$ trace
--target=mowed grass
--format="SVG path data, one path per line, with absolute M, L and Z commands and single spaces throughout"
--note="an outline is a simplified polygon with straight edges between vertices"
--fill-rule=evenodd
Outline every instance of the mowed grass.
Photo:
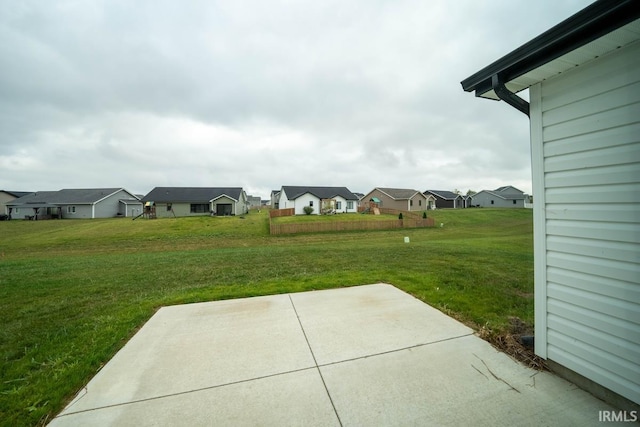
M 161 306 L 383 282 L 390 283 L 474 327 L 486 327 L 497 333 L 507 332 L 511 315 L 533 324 L 533 274 L 532 215 L 530 210 L 469 209 L 428 212 L 436 221 L 436 228 L 381 231 L 269 236 L 267 211 L 240 217 L 219 218 L 203 217 L 148 220 L 138 219 L 23 221 L 0 222 L 0 420 L 7 425 L 34 425 L 48 422 L 73 396 Z

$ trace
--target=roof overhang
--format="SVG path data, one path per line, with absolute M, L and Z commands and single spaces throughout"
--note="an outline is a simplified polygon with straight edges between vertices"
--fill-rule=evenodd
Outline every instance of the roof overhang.
M 237 203 L 239 201 L 233 197 L 223 193 L 223 194 L 220 195 L 210 200 L 209 199 L 209 203 L 215 202 L 217 200 L 225 197 L 232 200 Z
M 594 59 L 640 39 L 640 9 L 636 0 L 599 0 L 515 50 L 467 78 L 460 83 L 466 92 L 475 91 L 475 96 L 498 100 L 502 98 L 494 91 L 495 81 L 501 82 L 511 93 L 517 93 L 537 83 L 586 63 Z
M 56 204 L 43 202 L 41 203 L 29 203 L 15 204 L 9 203 L 5 204 L 9 207 L 14 208 L 33 208 L 37 209 L 44 208 L 60 208 L 64 205 L 60 204 Z

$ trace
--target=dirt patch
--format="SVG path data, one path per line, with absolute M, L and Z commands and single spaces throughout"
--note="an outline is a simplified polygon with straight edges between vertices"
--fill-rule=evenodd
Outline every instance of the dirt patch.
M 534 354 L 533 343 L 530 339 L 533 335 L 533 328 L 517 317 L 508 318 L 510 324 L 509 331 L 505 334 L 497 334 L 486 328 L 479 329 L 479 336 L 487 341 L 500 351 L 502 351 L 517 360 L 536 370 L 548 370 L 545 360 Z

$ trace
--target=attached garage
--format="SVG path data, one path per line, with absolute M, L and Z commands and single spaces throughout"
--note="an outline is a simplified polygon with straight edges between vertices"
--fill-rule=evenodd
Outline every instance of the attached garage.
M 598 1 L 462 82 L 463 89 L 482 97 L 504 100 L 530 117 L 534 205 L 535 303 L 535 353 L 551 362 L 550 366 L 591 390 L 595 394 L 622 407 L 635 409 L 640 401 L 640 9 L 634 1 Z M 528 87 L 530 104 L 514 94 Z
M 232 215 L 233 211 L 232 210 L 232 204 L 226 204 L 218 203 L 220 204 L 216 204 L 216 215 L 219 216 L 227 216 Z

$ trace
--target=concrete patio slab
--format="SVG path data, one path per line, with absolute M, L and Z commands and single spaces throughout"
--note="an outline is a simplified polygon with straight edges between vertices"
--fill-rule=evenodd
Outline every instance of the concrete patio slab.
M 479 426 L 578 425 L 588 420 L 598 422 L 597 407 L 591 407 L 593 397 L 569 383 L 547 372 L 539 372 L 529 369 L 475 336 L 467 336 L 390 353 L 343 362 L 321 367 L 321 372 L 343 425 L 377 425 L 392 426 L 425 425 L 450 426 L 473 425 Z
M 204 426 L 232 426 L 236 425 L 273 426 L 297 425 L 304 426 L 336 426 L 340 425 L 316 368 L 295 372 L 183 393 L 80 412 L 54 420 L 50 425 L 81 426 Z
M 473 330 L 415 298 L 390 285 L 375 285 L 369 288 L 370 292 L 364 292 L 362 287 L 343 288 L 338 292 L 311 292 L 291 294 L 291 297 L 314 354 L 316 361 L 321 365 L 405 348 L 473 334 Z
M 253 425 L 274 426 L 291 425 L 346 426 L 377 425 L 482 425 L 502 426 L 523 425 L 598 425 L 598 411 L 615 409 L 550 373 L 534 371 L 509 358 L 473 334 L 472 330 L 391 285 L 377 284 L 338 289 L 166 307 L 159 310 L 130 341 L 50 424 L 54 427 L 84 425 L 100 426 Z
M 302 369 L 316 366 L 296 317 L 295 312 L 287 295 L 272 296 L 173 306 L 161 308 L 127 344 L 94 378 L 88 387 L 69 405 L 75 412 L 83 410 L 164 396 Z

